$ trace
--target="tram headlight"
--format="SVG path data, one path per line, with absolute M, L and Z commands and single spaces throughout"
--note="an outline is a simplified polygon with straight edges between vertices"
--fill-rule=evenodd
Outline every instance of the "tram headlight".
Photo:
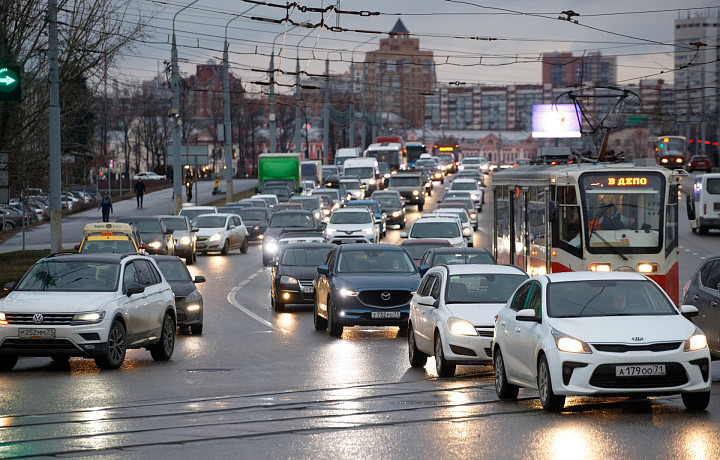
M 656 273 L 658 270 L 658 265 L 654 263 L 639 263 L 637 267 L 637 271 L 640 273 Z
M 612 265 L 607 263 L 593 263 L 588 266 L 590 271 L 599 272 L 611 272 L 612 270 Z

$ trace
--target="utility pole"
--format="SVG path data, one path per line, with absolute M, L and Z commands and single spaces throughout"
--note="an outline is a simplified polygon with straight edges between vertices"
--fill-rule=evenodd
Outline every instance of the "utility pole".
M 367 65 L 363 64 L 363 80 L 362 103 L 362 119 L 360 124 L 361 128 L 361 147 L 363 150 L 367 147 L 366 140 L 366 122 L 367 118 L 366 109 L 366 103 L 367 83 L 366 66 Z
M 377 102 L 377 68 L 375 74 L 373 81 L 373 114 L 371 123 L 372 125 L 371 133 L 373 141 L 377 136 L 377 122 L 376 118 Z
M 330 92 L 329 69 L 329 60 L 330 59 L 326 58 L 325 83 L 325 92 L 324 115 L 324 127 L 323 131 L 324 135 L 323 163 L 324 164 L 328 164 L 329 154 L 329 120 Z
M 295 151 L 302 154 L 302 145 L 301 122 L 301 104 L 300 71 L 299 56 L 296 56 L 296 87 L 295 100 L 296 104 L 295 109 L 294 132 L 294 137 Z
M 48 45 L 49 67 L 49 176 L 49 202 L 51 222 L 51 253 L 62 251 L 62 220 L 61 197 L 61 156 L 60 147 L 61 143 L 60 120 L 59 87 L 59 72 L 58 61 L 59 57 L 57 19 L 57 0 L 48 0 Z
M 351 60 L 350 73 L 351 79 L 350 92 L 349 115 L 349 138 L 350 142 L 348 147 L 353 147 L 355 144 L 354 120 L 355 120 L 354 100 L 355 88 L 355 84 L 356 82 L 354 72 L 354 55 Z
M 276 152 L 276 128 L 275 115 L 274 92 L 275 73 L 274 64 L 274 40 L 271 54 L 269 70 L 269 113 L 268 117 L 269 127 L 269 152 Z

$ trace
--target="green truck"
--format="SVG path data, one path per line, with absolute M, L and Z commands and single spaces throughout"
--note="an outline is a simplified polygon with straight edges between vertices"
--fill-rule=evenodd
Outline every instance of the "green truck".
M 301 193 L 302 189 L 301 184 L 301 153 L 263 153 L 258 156 L 258 183 L 257 192 L 262 193 L 268 192 L 268 189 L 283 186 L 287 188 L 292 196 L 293 193 Z

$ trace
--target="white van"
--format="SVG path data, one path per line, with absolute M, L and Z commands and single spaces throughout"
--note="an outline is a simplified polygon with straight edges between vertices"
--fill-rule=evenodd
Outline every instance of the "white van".
M 366 158 L 352 158 L 345 161 L 343 175 L 346 176 L 357 176 L 361 181 L 365 189 L 365 196 L 370 196 L 372 192 L 378 189 L 378 185 L 382 182 L 377 159 L 373 158 Z
M 351 158 L 358 158 L 362 156 L 362 150 L 358 147 L 354 147 L 350 148 L 342 148 L 337 150 L 335 154 L 334 164 L 339 170 L 341 174 L 342 174 L 345 161 Z
M 688 212 L 691 223 L 691 227 L 693 232 L 697 231 L 701 234 L 706 234 L 710 228 L 720 229 L 720 173 L 707 173 L 696 177 L 695 180 L 693 197 L 694 205 L 688 205 Z

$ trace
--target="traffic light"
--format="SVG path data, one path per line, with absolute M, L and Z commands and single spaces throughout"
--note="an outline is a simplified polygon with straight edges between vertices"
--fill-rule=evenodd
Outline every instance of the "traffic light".
M 0 65 L 0 102 L 21 102 L 21 71 L 19 66 L 11 66 L 1 67 Z

